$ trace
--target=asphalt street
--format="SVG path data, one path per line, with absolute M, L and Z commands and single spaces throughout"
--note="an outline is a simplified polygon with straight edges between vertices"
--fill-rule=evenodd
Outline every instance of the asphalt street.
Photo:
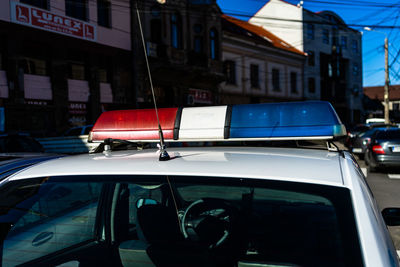
M 380 211 L 387 207 L 400 207 L 400 170 L 385 170 L 378 172 L 368 172 L 364 161 L 357 158 L 357 160 L 364 174 L 374 196 L 377 201 Z M 400 251 L 400 226 L 392 227 L 388 227 L 397 250 Z

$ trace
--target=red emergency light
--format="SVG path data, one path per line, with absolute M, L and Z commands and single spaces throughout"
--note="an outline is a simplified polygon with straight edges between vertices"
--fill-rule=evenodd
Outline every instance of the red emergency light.
M 137 110 L 128 110 L 108 111 L 101 114 L 92 129 L 90 139 L 95 142 L 102 141 L 108 138 L 124 140 L 131 140 L 142 141 L 159 140 L 158 125 L 155 109 L 139 109 Z M 175 108 L 160 108 L 158 111 L 159 119 L 163 134 L 165 140 L 172 140 L 178 138 L 178 134 L 181 109 Z

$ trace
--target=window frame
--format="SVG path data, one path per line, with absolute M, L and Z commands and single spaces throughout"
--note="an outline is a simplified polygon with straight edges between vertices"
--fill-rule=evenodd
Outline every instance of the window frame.
M 224 63 L 224 71 L 226 78 L 226 84 L 235 85 L 237 84 L 236 73 L 236 61 L 232 60 L 225 60 Z
M 111 9 L 112 11 L 112 5 L 110 0 L 97 0 L 97 21 L 98 25 L 104 27 L 108 28 L 112 28 L 112 18 L 111 13 L 112 15 Z M 102 6 L 100 5 L 104 4 L 104 6 Z M 104 15 L 104 19 L 103 17 Z
M 209 31 L 209 40 L 210 58 L 213 60 L 218 60 L 219 58 L 219 36 L 218 32 L 216 28 L 211 28 Z
M 65 1 L 65 15 L 70 17 L 84 21 L 88 21 L 89 17 L 88 2 L 88 0 L 67 0 L 69 1 Z M 82 7 L 79 6 L 82 4 Z
M 250 84 L 251 88 L 256 89 L 260 89 L 260 68 L 258 64 L 250 64 Z
M 272 85 L 272 90 L 275 92 L 281 92 L 280 72 L 280 69 L 278 68 L 272 68 L 272 73 L 271 71 L 272 79 L 271 77 Z

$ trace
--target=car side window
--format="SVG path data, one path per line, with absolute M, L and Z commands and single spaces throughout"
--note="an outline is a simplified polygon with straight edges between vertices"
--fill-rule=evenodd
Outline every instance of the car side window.
M 33 259 L 58 251 L 95 238 L 95 226 L 97 210 L 101 189 L 101 184 L 97 183 L 63 183 L 51 184 L 43 184 L 35 195 L 17 204 L 12 211 L 14 213 L 13 217 L 18 218 L 11 228 L 3 243 L 3 266 L 15 265 L 28 262 Z

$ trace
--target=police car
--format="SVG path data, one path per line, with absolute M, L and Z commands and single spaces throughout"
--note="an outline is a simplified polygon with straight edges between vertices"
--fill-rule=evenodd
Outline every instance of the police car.
M 90 141 L 101 143 L 104 151 L 97 153 L 59 158 L 34 165 L 9 176 L 0 183 L 0 216 L 1 262 L 3 266 L 235 266 L 241 267 L 294 266 L 399 266 L 397 255 L 383 218 L 392 226 L 400 223 L 399 209 L 387 209 L 382 216 L 359 168 L 352 155 L 334 146 L 335 138 L 345 135 L 345 129 L 329 102 L 308 102 L 181 108 L 170 108 L 155 110 L 132 110 L 104 112 L 91 130 Z M 264 146 L 266 142 L 283 141 L 287 143 L 295 141 L 297 147 Z M 316 141 L 325 143 L 325 147 L 305 146 L 300 143 Z M 193 142 L 222 146 L 185 147 Z M 163 136 L 160 149 L 152 148 L 158 142 L 160 128 Z M 120 144 L 130 145 L 133 149 L 119 151 Z M 164 141 L 170 146 L 165 150 L 163 146 Z M 246 146 L 235 146 L 245 141 Z

